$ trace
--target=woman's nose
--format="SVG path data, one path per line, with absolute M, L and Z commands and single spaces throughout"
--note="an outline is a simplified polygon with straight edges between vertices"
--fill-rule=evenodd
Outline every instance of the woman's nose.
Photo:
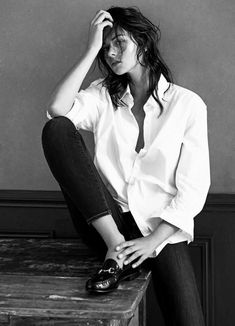
M 112 46 L 110 46 L 108 51 L 107 54 L 108 57 L 115 57 L 117 55 L 118 51 L 116 47 Z

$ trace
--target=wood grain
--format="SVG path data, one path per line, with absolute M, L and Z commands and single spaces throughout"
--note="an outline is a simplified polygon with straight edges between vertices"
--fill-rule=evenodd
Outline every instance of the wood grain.
M 0 239 L 0 319 L 0 325 L 15 325 L 62 325 L 65 319 L 64 325 L 113 325 L 126 325 L 135 314 L 140 302 L 145 294 L 150 278 L 150 273 L 145 271 L 135 280 L 121 283 L 118 289 L 111 293 L 104 295 L 89 295 L 85 289 L 85 283 L 88 277 L 97 269 L 101 262 L 88 249 L 79 239 L 19 239 Z

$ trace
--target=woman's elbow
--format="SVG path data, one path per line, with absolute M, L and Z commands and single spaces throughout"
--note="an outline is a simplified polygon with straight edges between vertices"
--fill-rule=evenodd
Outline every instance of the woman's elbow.
M 47 111 L 52 118 L 59 116 L 60 116 L 62 115 L 60 110 L 57 110 L 59 109 L 53 106 L 49 106 L 47 109 Z
M 47 111 L 52 118 L 60 116 L 64 116 L 70 111 L 71 107 L 66 107 L 54 104 L 53 102 L 52 104 L 48 105 Z

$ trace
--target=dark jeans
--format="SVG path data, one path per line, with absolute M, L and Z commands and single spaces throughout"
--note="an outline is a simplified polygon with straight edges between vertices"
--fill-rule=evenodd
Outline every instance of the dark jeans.
M 86 244 L 93 248 L 102 257 L 104 257 L 107 249 L 101 237 L 93 227 L 91 222 L 94 220 L 110 213 L 115 221 L 119 230 L 124 236 L 126 240 L 136 238 L 142 236 L 130 212 L 123 213 L 105 186 L 98 173 L 91 157 L 80 134 L 75 128 L 72 122 L 68 119 L 64 117 L 56 117 L 46 123 L 42 135 L 42 142 L 45 156 L 53 175 L 59 184 L 63 193 L 76 229 Z M 145 263 L 152 271 L 153 281 L 154 288 L 167 326 L 203 326 L 204 324 L 200 300 L 193 270 L 188 251 L 188 247 L 186 242 L 174 244 L 168 244 L 157 257 L 148 259 Z

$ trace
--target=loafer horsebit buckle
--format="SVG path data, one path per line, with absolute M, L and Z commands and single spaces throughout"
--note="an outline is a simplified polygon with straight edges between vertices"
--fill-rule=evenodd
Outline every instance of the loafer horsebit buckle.
M 98 273 L 99 274 L 105 272 L 112 274 L 116 273 L 115 272 L 115 269 L 112 267 L 108 268 L 110 269 L 100 269 Z

